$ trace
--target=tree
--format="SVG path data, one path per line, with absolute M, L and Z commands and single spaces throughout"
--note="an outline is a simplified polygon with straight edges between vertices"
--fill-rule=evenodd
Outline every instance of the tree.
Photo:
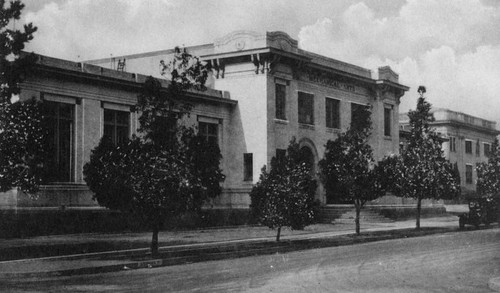
M 140 137 L 135 136 L 123 145 L 113 146 L 105 137 L 93 151 L 90 160 L 84 167 L 84 177 L 99 203 L 109 208 L 130 212 L 137 215 L 150 225 L 153 232 L 151 246 L 152 257 L 158 256 L 158 234 L 165 219 L 193 210 L 198 212 L 205 201 L 220 194 L 221 190 L 220 183 L 225 178 L 219 166 L 221 157 L 219 145 L 196 136 L 193 127 L 182 124 L 184 117 L 188 116 L 192 106 L 185 101 L 186 92 L 195 89 L 203 89 L 207 76 L 207 68 L 196 58 L 177 48 L 174 60 L 166 66 L 162 60 L 163 71 L 170 70 L 169 76 L 172 80 L 165 89 L 160 81 L 151 77 L 144 82 L 142 93 L 138 96 L 137 108 L 141 114 L 139 120 L 141 125 L 139 129 Z
M 272 229 L 277 228 L 277 232 L 276 241 L 280 241 L 281 228 L 287 226 L 293 229 L 302 229 L 313 222 L 314 216 L 314 196 L 317 186 L 316 181 L 311 177 L 310 167 L 304 158 L 297 142 L 293 138 L 288 147 L 285 155 L 272 158 L 270 172 L 264 166 L 259 180 L 250 193 L 251 201 L 251 209 L 254 216 L 258 219 L 260 223 Z
M 11 29 L 7 27 L 19 20 L 24 6 L 20 1 L 12 1 L 8 7 L 4 1 L 0 1 L 0 128 L 0 191 L 7 191 L 13 188 L 19 188 L 28 193 L 35 193 L 43 181 L 43 162 L 45 155 L 45 132 L 43 127 L 42 110 L 41 103 L 33 99 L 20 101 L 19 97 L 21 90 L 19 85 L 34 62 L 34 55 L 28 55 L 21 58 L 21 52 L 24 48 L 26 43 L 33 39 L 33 33 L 38 29 L 30 23 L 23 26 L 23 30 Z
M 497 206 L 497 208 L 500 208 L 500 147 L 499 142 L 496 137 L 492 146 L 488 161 L 487 163 L 479 163 L 476 168 L 477 172 L 477 179 L 476 190 L 479 195 L 486 198 L 492 204 Z
M 368 139 L 371 132 L 371 128 L 370 111 L 365 107 L 359 107 L 356 114 L 357 118 L 346 132 L 339 135 L 337 139 L 333 141 L 329 140 L 326 145 L 324 158 L 319 163 L 321 171 L 321 178 L 323 182 L 327 193 L 331 193 L 335 192 L 340 198 L 354 204 L 356 213 L 356 233 L 360 235 L 360 212 L 366 202 L 373 200 L 385 194 L 385 190 L 379 175 L 379 169 L 375 164 L 372 148 L 368 143 Z
M 460 184 L 456 175 L 453 170 L 453 165 L 444 157 L 441 145 L 442 140 L 439 135 L 432 129 L 430 123 L 435 120 L 430 110 L 432 105 L 424 99 L 425 87 L 420 86 L 418 90 L 420 96 L 417 102 L 417 106 L 415 111 L 409 111 L 408 115 L 410 119 L 410 136 L 407 143 L 403 148 L 400 156 L 392 161 L 392 169 L 387 171 L 393 179 L 391 185 L 391 189 L 396 196 L 412 198 L 417 200 L 416 229 L 420 229 L 420 224 L 421 204 L 423 199 L 452 199 L 457 197 L 460 192 Z

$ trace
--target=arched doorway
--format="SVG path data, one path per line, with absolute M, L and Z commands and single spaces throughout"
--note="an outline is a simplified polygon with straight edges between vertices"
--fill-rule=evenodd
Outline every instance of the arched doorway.
M 323 195 L 323 187 L 320 181 L 318 174 L 317 175 L 318 169 L 317 165 L 319 158 L 318 160 L 318 155 L 317 150 L 314 144 L 310 139 L 306 138 L 302 138 L 299 142 L 300 150 L 303 161 L 307 163 L 310 169 L 311 174 L 313 178 L 315 178 L 318 184 L 315 197 L 317 199 L 322 203 L 326 203 L 326 199 Z
M 310 170 L 310 173 L 313 177 L 316 176 L 315 160 L 314 155 L 311 149 L 307 146 L 303 146 L 300 150 L 303 163 L 304 162 L 305 162 Z

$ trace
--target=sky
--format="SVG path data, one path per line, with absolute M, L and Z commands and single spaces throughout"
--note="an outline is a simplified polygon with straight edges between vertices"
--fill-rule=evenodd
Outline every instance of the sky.
M 33 22 L 38 28 L 35 38 L 25 49 L 44 55 L 76 61 L 168 49 L 178 46 L 186 46 L 210 43 L 235 30 L 268 31 L 284 31 L 299 42 L 300 48 L 376 71 L 378 67 L 388 65 L 399 74 L 400 83 L 412 87 L 401 100 L 400 113 L 415 108 L 418 95 L 416 91 L 419 85 L 425 85 L 427 89 L 426 97 L 433 107 L 442 107 L 495 121 L 500 130 L 500 0 L 316 0 L 246 0 L 73 0 L 23 0 L 26 5 L 21 22 Z

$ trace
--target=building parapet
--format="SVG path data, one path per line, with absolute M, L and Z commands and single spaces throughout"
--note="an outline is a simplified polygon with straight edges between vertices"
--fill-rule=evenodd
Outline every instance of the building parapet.
M 432 111 L 434 115 L 436 122 L 443 121 L 452 121 L 469 125 L 488 129 L 492 130 L 496 130 L 496 122 L 477 117 L 460 112 L 453 111 L 448 109 L 437 108 Z
M 140 85 L 146 81 L 147 76 L 141 74 L 119 71 L 87 63 L 70 61 L 36 54 L 36 62 L 35 64 L 38 68 L 51 71 L 55 71 L 69 75 L 82 75 L 89 79 L 106 80 L 112 82 L 124 82 L 135 87 L 140 87 Z M 209 99 L 214 101 L 227 102 L 234 104 L 238 102 L 234 100 L 231 100 L 229 92 L 207 88 L 206 90 L 200 91 L 193 89 L 186 90 L 187 92 L 193 95 Z M 164 88 L 168 87 L 170 81 L 163 79 L 158 79 Z M 23 52 L 20 56 L 26 56 L 30 53 Z

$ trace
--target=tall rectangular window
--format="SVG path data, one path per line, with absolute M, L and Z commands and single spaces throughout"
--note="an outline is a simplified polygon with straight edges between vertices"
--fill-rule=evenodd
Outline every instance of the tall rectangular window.
M 479 157 L 480 155 L 480 143 L 478 139 L 476 143 L 476 148 L 475 153 L 476 151 L 476 156 Z
M 449 140 L 450 148 L 450 152 L 456 152 L 456 137 L 450 136 Z
M 253 154 L 251 153 L 244 153 L 244 181 L 253 181 Z
M 472 141 L 468 140 L 466 140 L 465 143 L 465 153 L 468 154 L 472 154 Z
M 104 135 L 110 138 L 114 145 L 118 145 L 123 143 L 129 138 L 130 128 L 130 114 L 129 112 L 113 110 L 109 109 L 104 109 Z
M 488 143 L 484 143 L 484 155 L 487 157 L 489 157 L 491 152 L 491 145 Z
M 199 122 L 198 136 L 199 135 L 203 137 L 208 141 L 210 142 L 218 145 L 218 124 L 212 123 L 203 122 Z
M 276 110 L 275 117 L 278 119 L 286 120 L 286 85 L 285 85 L 277 83 L 275 85 L 275 104 Z
M 73 181 L 73 164 L 72 160 L 73 156 L 74 130 L 74 105 L 72 104 L 44 101 L 44 111 L 45 121 L 48 133 L 47 138 L 47 149 L 49 153 L 45 161 L 46 179 L 49 182 L 69 182 Z
M 362 116 L 366 113 L 366 110 L 368 110 L 369 106 L 360 104 L 352 103 L 351 104 L 351 124 L 350 126 L 351 128 L 360 130 L 363 126 L 360 122 L 364 119 L 363 118 Z
M 302 92 L 298 92 L 298 116 L 299 123 L 314 125 L 314 95 Z
M 327 98 L 325 99 L 326 119 L 326 126 L 330 128 L 335 128 L 339 129 L 340 127 L 340 101 L 336 99 Z
M 391 118 L 392 112 L 390 108 L 384 108 L 384 136 L 391 136 L 391 126 L 392 120 Z
M 466 180 L 466 184 L 472 184 L 473 182 L 472 175 L 473 169 L 472 171 L 473 167 L 474 166 L 467 164 L 466 167 L 466 175 L 465 173 Z

